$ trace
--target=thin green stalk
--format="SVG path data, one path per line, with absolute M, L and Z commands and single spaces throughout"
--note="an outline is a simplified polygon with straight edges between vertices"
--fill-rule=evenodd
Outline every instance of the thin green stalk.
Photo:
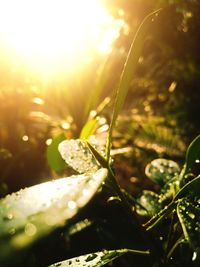
M 127 199 L 123 193 L 114 176 L 113 172 L 109 166 L 108 172 L 109 171 L 108 181 L 115 192 L 120 199 L 121 200 L 121 204 L 130 221 L 131 224 L 137 227 L 137 228 L 141 235 L 143 239 L 149 247 L 151 253 L 155 254 L 156 249 L 155 249 L 153 244 L 142 226 L 138 220 L 136 212 L 132 208 L 132 207 L 127 200 Z
M 148 250 L 144 251 L 129 249 L 124 249 L 126 252 L 134 254 L 146 255 L 150 255 L 150 251 Z
M 127 94 L 129 89 L 129 86 L 133 78 L 133 74 L 135 71 L 138 64 L 138 61 L 142 51 L 146 38 L 146 36 L 149 30 L 151 23 L 155 18 L 158 14 L 158 13 L 161 9 L 158 10 L 154 12 L 153 12 L 146 17 L 145 17 L 136 33 L 130 48 L 121 76 L 118 88 L 117 87 L 116 95 L 112 117 L 110 126 L 108 134 L 106 149 L 106 159 L 109 163 L 110 155 L 110 151 L 111 147 L 113 130 L 115 125 L 116 120 L 123 105 Z

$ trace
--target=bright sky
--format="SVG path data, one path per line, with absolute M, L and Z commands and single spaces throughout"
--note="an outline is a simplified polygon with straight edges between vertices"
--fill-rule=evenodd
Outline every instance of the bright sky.
M 0 45 L 6 47 L 6 49 L 16 60 L 21 61 L 32 68 L 48 74 L 77 67 L 81 62 L 88 61 L 96 53 L 100 53 L 104 54 L 110 52 L 113 41 L 118 37 L 122 22 L 111 17 L 103 6 L 100 0 L 0 0 Z

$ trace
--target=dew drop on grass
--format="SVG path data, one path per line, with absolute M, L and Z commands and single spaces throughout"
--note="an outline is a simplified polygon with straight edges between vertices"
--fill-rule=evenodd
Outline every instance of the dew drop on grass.
M 190 212 L 188 214 L 191 219 L 195 219 L 195 214 L 194 214 Z
M 75 201 L 70 200 L 68 203 L 68 207 L 71 209 L 76 209 L 77 205 Z
M 197 252 L 195 251 L 193 252 L 192 261 L 195 261 L 197 257 Z
M 35 225 L 31 223 L 27 223 L 25 227 L 25 232 L 27 236 L 34 236 L 36 234 L 37 230 L 37 229 Z
M 94 253 L 94 254 L 89 255 L 85 260 L 86 262 L 94 260 L 98 255 Z
M 7 220 L 12 220 L 14 217 L 12 213 L 8 213 L 6 217 Z

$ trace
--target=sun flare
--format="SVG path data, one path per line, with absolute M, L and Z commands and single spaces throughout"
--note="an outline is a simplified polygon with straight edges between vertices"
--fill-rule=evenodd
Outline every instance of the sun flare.
M 112 17 L 108 13 L 100 0 L 22 0 L 0 0 L 0 38 L 1 46 L 5 46 L 7 50 L 17 58 L 21 60 L 33 68 L 38 68 L 44 71 L 49 72 L 65 68 L 72 68 L 82 61 L 88 59 L 93 53 L 109 53 L 113 41 L 118 36 L 121 25 Z

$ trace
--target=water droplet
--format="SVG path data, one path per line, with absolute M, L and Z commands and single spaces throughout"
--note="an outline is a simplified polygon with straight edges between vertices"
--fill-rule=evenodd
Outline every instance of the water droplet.
M 87 262 L 92 260 L 96 258 L 97 257 L 97 253 L 96 255 L 95 253 L 90 255 L 84 260 Z
M 31 223 L 27 223 L 25 227 L 25 231 L 26 235 L 31 236 L 35 235 L 37 231 L 37 229 L 35 225 Z
M 190 212 L 188 214 L 191 219 L 194 219 L 195 218 L 195 214 L 194 214 Z
M 8 220 L 12 220 L 14 216 L 13 215 L 12 213 L 8 213 L 6 217 L 7 217 Z
M 192 261 L 195 261 L 197 257 L 197 252 L 195 251 L 193 252 Z
M 89 194 L 89 190 L 87 189 L 83 189 L 83 192 L 82 192 L 84 196 L 88 196 Z
M 68 203 L 68 207 L 71 209 L 75 209 L 77 206 L 76 202 L 72 201 L 71 199 Z
M 11 228 L 9 231 L 10 236 L 11 235 L 14 235 L 16 231 L 16 229 L 15 228 Z
M 26 142 L 30 139 L 29 138 L 27 135 L 24 135 L 22 138 L 23 141 Z

